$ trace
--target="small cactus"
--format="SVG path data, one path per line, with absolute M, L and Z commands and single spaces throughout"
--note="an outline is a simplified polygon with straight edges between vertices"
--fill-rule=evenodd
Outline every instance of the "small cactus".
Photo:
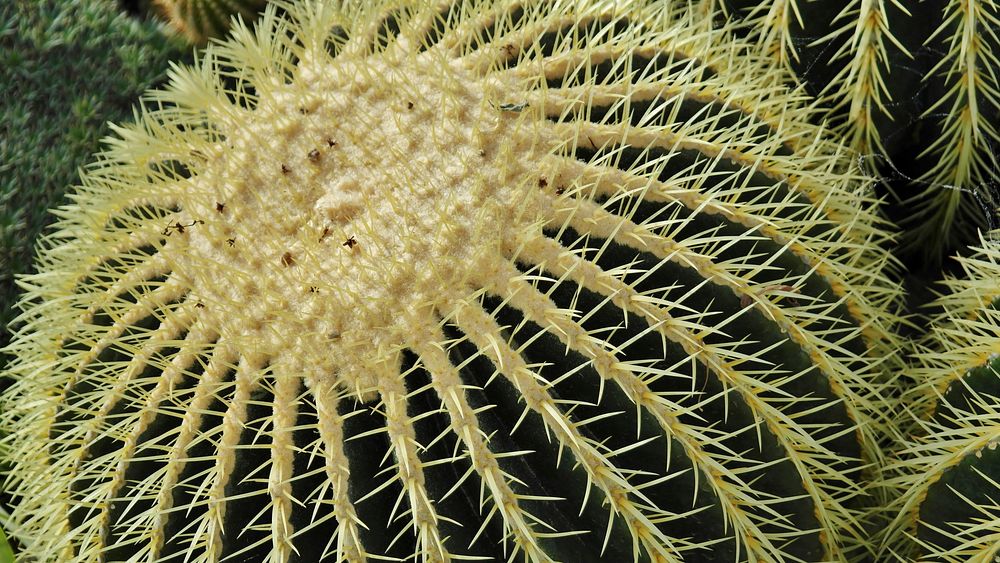
M 15 465 L 8 477 L 16 501 L 10 528 L 31 561 L 322 561 L 490 559 L 544 561 L 852 561 L 872 553 L 870 512 L 879 497 L 880 444 L 892 427 L 883 391 L 897 345 L 891 333 L 899 300 L 869 184 L 840 142 L 809 122 L 814 111 L 778 67 L 751 54 L 748 46 L 668 3 L 511 1 L 347 4 L 304 0 L 269 6 L 253 32 L 238 23 L 229 42 L 208 45 L 199 65 L 173 69 L 168 87 L 148 94 L 134 124 L 119 127 L 40 247 L 38 273 L 21 279 L 25 289 L 0 416 Z
M 892 468 L 896 475 L 887 482 L 901 492 L 891 508 L 895 516 L 882 550 L 886 560 L 941 562 L 993 562 L 1000 554 L 1000 434 L 1000 257 L 1000 231 L 983 238 L 976 255 L 959 259 L 965 274 L 946 281 L 946 292 L 935 304 L 944 309 L 932 323 L 932 330 L 917 348 L 909 375 L 918 383 L 904 398 L 915 419 L 911 437 Z
M 230 28 L 231 18 L 238 16 L 246 19 L 256 17 L 268 0 L 153 0 L 155 9 L 170 26 L 194 45 L 204 46 L 210 39 L 223 37 Z
M 852 140 L 852 148 L 869 156 L 870 164 L 882 174 L 901 202 L 898 220 L 907 231 L 904 242 L 909 250 L 936 264 L 949 248 L 975 242 L 977 230 L 994 227 L 1000 192 L 997 182 L 1000 149 L 1000 4 L 995 0 L 951 0 L 919 3 L 885 0 L 697 0 L 703 11 L 721 10 L 744 21 L 761 49 L 779 63 L 796 70 L 805 83 L 818 94 L 827 110 L 825 117 L 836 123 Z

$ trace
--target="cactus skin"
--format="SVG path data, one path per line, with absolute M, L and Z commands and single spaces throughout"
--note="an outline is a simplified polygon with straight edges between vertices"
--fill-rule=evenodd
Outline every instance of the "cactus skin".
M 268 0 L 154 0 L 155 9 L 170 26 L 194 45 L 204 46 L 210 39 L 222 37 L 226 34 L 230 27 L 231 18 L 237 16 L 250 20 L 257 16 L 266 4 Z
M 914 422 L 910 437 L 891 469 L 895 475 L 887 482 L 901 492 L 889 509 L 896 513 L 882 548 L 885 560 L 944 562 L 993 562 L 1000 553 L 1000 454 L 1000 347 L 1000 231 L 983 238 L 973 256 L 959 258 L 964 274 L 947 280 L 945 293 L 934 303 L 944 309 L 933 321 L 930 333 L 916 348 L 910 373 L 918 384 L 903 399 L 911 411 Z
M 819 96 L 828 111 L 824 116 L 852 138 L 852 149 L 871 155 L 870 165 L 884 177 L 900 202 L 892 217 L 906 230 L 904 250 L 937 266 L 950 248 L 975 243 L 979 231 L 996 227 L 1000 190 L 996 180 L 1000 162 L 1000 73 L 1000 4 L 995 0 L 947 0 L 940 2 L 908 2 L 893 0 L 700 0 L 702 10 L 718 10 L 745 23 L 762 49 L 781 64 L 793 69 L 808 87 Z
M 302 1 L 268 8 L 254 33 L 238 24 L 230 42 L 209 46 L 196 67 L 174 69 L 168 88 L 148 94 L 136 124 L 119 127 L 39 251 L 38 274 L 23 278 L 22 325 L 9 348 L 13 386 L 1 397 L 0 414 L 16 466 L 8 476 L 16 502 L 10 531 L 38 561 L 361 561 L 381 556 L 438 562 L 464 556 L 537 561 L 853 561 L 871 553 L 868 511 L 879 499 L 880 441 L 891 428 L 881 390 L 897 344 L 890 334 L 899 300 L 869 186 L 844 148 L 810 123 L 812 111 L 778 68 L 747 54 L 747 46 L 663 3 L 441 2 L 435 10 L 383 3 L 337 11 L 331 3 Z

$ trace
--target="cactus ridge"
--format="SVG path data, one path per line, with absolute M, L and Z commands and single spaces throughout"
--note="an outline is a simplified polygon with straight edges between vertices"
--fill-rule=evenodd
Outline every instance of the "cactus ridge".
M 38 253 L 38 274 L 25 277 L 20 327 L 11 345 L 13 385 L 0 404 L 14 460 L 12 532 L 37 561 L 360 561 L 387 558 L 433 561 L 478 557 L 501 560 L 572 561 L 584 555 L 611 561 L 851 561 L 873 551 L 869 518 L 882 462 L 878 444 L 893 426 L 883 393 L 898 345 L 892 334 L 900 291 L 885 275 L 894 268 L 869 186 L 846 149 L 808 121 L 815 111 L 771 62 L 672 4 L 605 2 L 440 2 L 430 9 L 403 2 L 346 5 L 304 0 L 268 7 L 254 31 L 238 23 L 229 42 L 210 45 L 196 66 L 172 69 L 170 86 L 148 94 L 131 125 L 118 126 Z
M 894 35 L 889 19 L 889 5 L 905 12 L 906 8 L 897 0 L 853 0 L 835 3 L 831 13 L 825 13 L 829 6 L 805 6 L 798 0 L 700 0 L 703 12 L 737 13 L 748 20 L 747 27 L 755 30 L 754 38 L 762 52 L 780 65 L 792 70 L 793 64 L 799 62 L 803 48 L 826 44 L 836 49 L 825 58 L 838 73 L 821 88 L 820 98 L 830 114 L 846 111 L 847 132 L 851 147 L 863 153 L 879 150 L 885 152 L 876 124 L 875 114 L 885 114 L 893 97 L 884 78 L 890 63 L 889 46 L 896 46 L 908 57 L 909 53 Z M 826 24 L 815 37 L 800 37 L 801 28 L 808 25 L 810 31 L 817 31 L 816 18 Z
M 917 224 L 924 222 L 937 228 L 921 230 L 911 243 L 918 246 L 954 236 L 949 230 L 971 232 L 996 226 L 977 218 L 994 217 L 998 202 L 997 172 L 1000 168 L 1000 130 L 996 124 L 1000 114 L 1000 80 L 995 69 L 1000 68 L 1000 4 L 992 0 L 974 0 L 970 2 L 951 0 L 944 5 L 942 21 L 927 40 L 945 43 L 945 53 L 927 75 L 941 77 L 944 86 L 942 95 L 924 111 L 924 118 L 936 118 L 942 133 L 924 149 L 920 156 L 936 163 L 918 179 L 928 187 L 912 198 L 913 206 L 920 211 L 910 220 Z
M 981 245 L 972 256 L 960 258 L 963 274 L 945 281 L 942 295 L 934 302 L 944 310 L 933 322 L 930 334 L 916 346 L 909 374 L 918 384 L 903 398 L 914 419 L 909 438 L 891 467 L 887 483 L 899 491 L 889 509 L 895 516 L 881 550 L 903 561 L 994 561 L 1000 547 L 1000 507 L 996 504 L 1000 494 L 1000 459 L 996 450 L 1000 434 L 1000 310 L 996 307 L 1000 300 L 1000 249 L 995 232 L 981 238 Z

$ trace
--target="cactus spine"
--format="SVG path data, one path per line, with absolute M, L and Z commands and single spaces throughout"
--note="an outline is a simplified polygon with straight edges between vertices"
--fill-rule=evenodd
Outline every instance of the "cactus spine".
M 896 345 L 891 332 L 899 291 L 884 277 L 889 261 L 869 186 L 842 145 L 810 122 L 813 111 L 777 68 L 722 31 L 710 29 L 668 3 L 511 1 L 350 4 L 300 0 L 269 7 L 254 32 L 238 24 L 229 42 L 208 46 L 199 65 L 174 70 L 168 88 L 148 94 L 136 123 L 122 127 L 87 175 L 38 257 L 38 274 L 28 277 L 10 373 L 15 382 L 0 404 L 17 468 L 10 475 L 18 502 L 11 526 L 30 557 L 45 561 L 359 561 L 387 557 L 437 562 L 467 557 L 565 562 L 588 556 L 610 561 L 857 561 L 872 552 L 868 519 L 881 464 L 879 445 L 890 425 L 881 393 Z
M 896 514 L 882 552 L 901 561 L 956 562 L 990 562 L 1000 555 L 1000 454 L 996 447 L 1000 438 L 1000 311 L 996 306 L 1000 300 L 1000 231 L 984 238 L 975 255 L 960 259 L 964 275 L 947 280 L 946 291 L 935 303 L 944 309 L 934 321 L 930 334 L 917 346 L 910 374 L 917 384 L 905 399 L 915 419 L 910 438 L 892 469 L 896 475 L 888 481 L 901 492 L 891 508 Z

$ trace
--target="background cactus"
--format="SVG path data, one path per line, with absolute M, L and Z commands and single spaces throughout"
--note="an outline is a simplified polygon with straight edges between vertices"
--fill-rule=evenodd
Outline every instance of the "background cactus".
M 878 170 L 901 203 L 893 209 L 894 216 L 906 229 L 908 250 L 936 266 L 947 250 L 976 241 L 978 230 L 995 227 L 1000 191 L 997 176 L 1000 165 L 1000 73 L 1000 7 L 995 0 L 949 0 L 942 2 L 901 2 L 894 0 L 811 1 L 791 0 L 700 0 L 702 10 L 719 10 L 744 21 L 761 48 L 778 62 L 792 68 L 828 108 L 827 117 L 853 139 L 852 148 L 870 156 L 871 169 Z
M 18 291 L 13 277 L 30 270 L 33 246 L 40 232 L 51 222 L 48 209 L 60 203 L 67 187 L 77 182 L 80 169 L 100 147 L 99 140 L 109 132 L 106 121 L 127 119 L 138 96 L 150 86 L 164 80 L 168 60 L 183 60 L 188 52 L 179 42 L 165 39 L 154 24 L 135 21 L 121 14 L 113 1 L 10 0 L 0 3 L 0 84 L 4 85 L 0 103 L 0 348 L 9 341 L 8 328 Z M 0 353 L 0 367 L 6 360 Z
M 37 274 L 28 277 L 8 374 L 15 382 L 0 404 L 14 467 L 12 530 L 34 560 L 335 561 L 387 556 L 435 561 L 465 556 L 534 560 L 775 561 L 860 560 L 873 550 L 866 518 L 880 497 L 865 484 L 880 474 L 880 442 L 890 430 L 882 389 L 897 344 L 891 334 L 899 291 L 884 277 L 889 260 L 869 187 L 842 145 L 810 122 L 813 112 L 779 69 L 684 10 L 636 2 L 441 2 L 432 10 L 393 2 L 335 10 L 333 3 L 304 1 L 268 8 L 255 33 L 238 25 L 230 42 L 208 47 L 195 67 L 174 69 L 168 88 L 148 94 L 136 124 L 121 127 L 41 244 Z
M 915 422 L 911 437 L 892 469 L 899 474 L 888 482 L 901 492 L 891 509 L 897 513 L 882 551 L 903 561 L 993 562 L 1000 552 L 1000 453 L 996 448 L 1000 435 L 1000 312 L 997 307 L 1000 296 L 1000 231 L 982 240 L 982 246 L 974 256 L 959 259 L 965 274 L 946 281 L 947 292 L 935 303 L 944 309 L 934 321 L 931 333 L 918 345 L 910 375 L 919 384 L 905 397 Z
M 223 37 L 230 28 L 231 19 L 238 16 L 250 20 L 256 17 L 268 0 L 153 0 L 155 8 L 169 25 L 194 45 L 205 45 L 209 39 Z

